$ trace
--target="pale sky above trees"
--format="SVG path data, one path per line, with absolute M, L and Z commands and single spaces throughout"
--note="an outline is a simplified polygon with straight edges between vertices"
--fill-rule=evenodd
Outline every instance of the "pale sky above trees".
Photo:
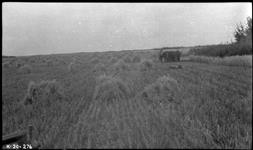
M 102 51 L 111 51 L 131 49 L 142 49 L 163 47 L 176 46 L 189 46 L 224 43 L 228 41 L 234 40 L 233 35 L 236 25 L 241 22 L 246 24 L 246 17 L 251 16 L 252 12 L 252 3 L 9 3 L 2 4 L 2 25 L 3 33 L 2 40 L 3 42 L 2 55 L 12 55 L 16 56 L 61 53 L 85 52 Z

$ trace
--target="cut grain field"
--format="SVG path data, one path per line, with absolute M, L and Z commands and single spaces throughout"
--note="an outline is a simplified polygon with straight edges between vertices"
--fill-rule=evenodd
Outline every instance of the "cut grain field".
M 3 122 L 2 131 L 3 135 L 25 128 L 29 124 L 33 124 L 35 139 L 40 142 L 43 148 L 244 148 L 252 148 L 252 67 L 219 65 L 215 64 L 187 61 L 164 63 L 159 62 L 155 52 L 135 51 L 120 51 L 114 52 L 86 53 L 21 57 L 2 60 L 2 68 L 2 117 Z M 180 68 L 173 67 L 180 65 Z M 34 94 L 32 89 L 36 89 Z

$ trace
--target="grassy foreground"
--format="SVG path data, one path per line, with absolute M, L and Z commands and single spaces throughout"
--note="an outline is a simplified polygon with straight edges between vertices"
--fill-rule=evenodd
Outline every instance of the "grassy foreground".
M 241 148 L 252 148 L 252 67 L 244 67 L 240 65 L 217 65 L 213 63 L 204 63 L 185 61 L 174 63 L 160 63 L 155 53 L 147 52 L 123 51 L 121 52 L 86 53 L 63 55 L 38 56 L 9 58 L 4 58 L 2 62 L 2 114 L 3 121 L 2 134 L 4 135 L 25 127 L 30 123 L 35 126 L 35 139 L 39 141 L 43 148 Z M 172 65 L 181 65 L 183 68 L 173 68 Z

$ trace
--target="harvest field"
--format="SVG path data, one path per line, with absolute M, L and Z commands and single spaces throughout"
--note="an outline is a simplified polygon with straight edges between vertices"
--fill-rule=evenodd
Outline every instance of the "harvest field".
M 158 59 L 158 51 L 133 51 L 78 53 L 19 57 L 2 59 L 2 134 L 6 135 L 20 129 L 25 129 L 29 123 L 35 127 L 34 134 L 34 139 L 40 143 L 42 148 L 244 148 L 252 148 L 252 63 L 248 66 L 232 66 L 213 63 L 204 63 L 185 58 L 180 62 L 161 63 Z M 252 56 L 248 56 L 252 60 Z

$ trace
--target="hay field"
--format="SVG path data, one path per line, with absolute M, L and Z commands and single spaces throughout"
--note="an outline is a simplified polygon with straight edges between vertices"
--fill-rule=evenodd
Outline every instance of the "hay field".
M 252 67 L 234 66 L 187 61 L 168 63 L 159 63 L 157 52 L 141 51 L 121 51 L 117 52 L 102 52 L 33 56 L 2 59 L 2 134 L 6 135 L 17 130 L 26 128 L 29 123 L 35 127 L 34 138 L 41 144 L 42 148 L 237 148 L 248 149 L 252 147 Z M 179 64 L 180 68 L 172 67 Z

